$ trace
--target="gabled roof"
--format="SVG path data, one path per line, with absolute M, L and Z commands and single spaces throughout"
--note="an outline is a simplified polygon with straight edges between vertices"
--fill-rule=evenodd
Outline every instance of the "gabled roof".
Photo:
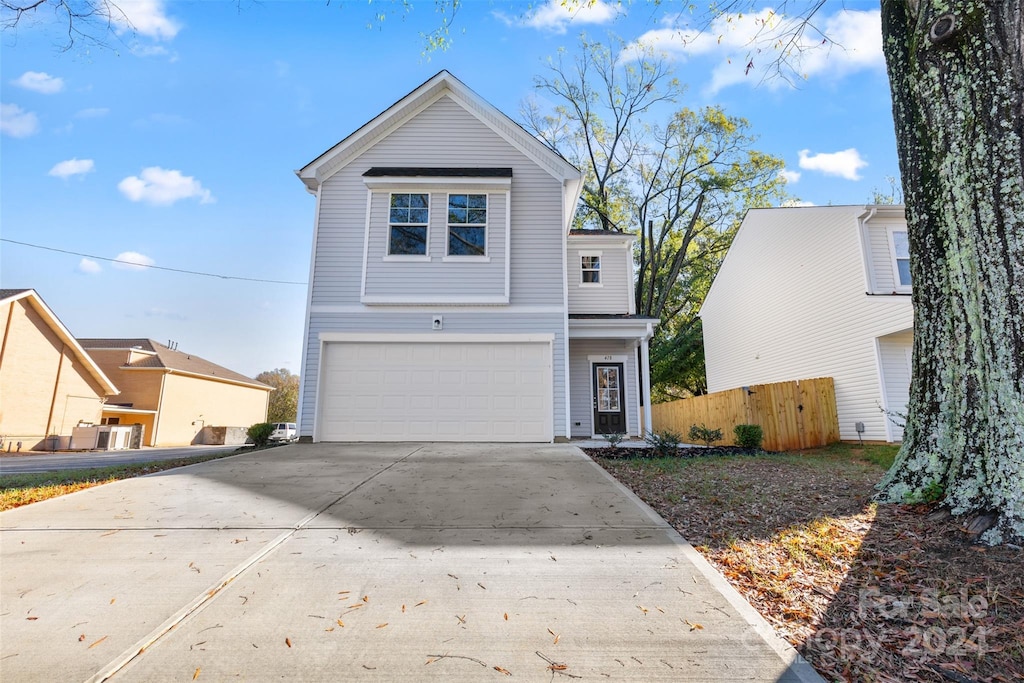
M 266 389 L 273 388 L 267 385 L 194 355 L 172 349 L 151 339 L 143 338 L 121 338 L 113 339 L 92 338 L 79 340 L 84 348 L 96 350 L 105 349 L 134 349 L 146 352 L 146 357 L 121 366 L 121 369 L 153 369 L 173 371 L 210 378 L 222 381 Z
M 45 303 L 34 289 L 0 289 L 0 305 L 24 299 L 44 320 L 51 329 L 82 363 L 87 372 L 96 380 L 105 394 L 114 395 L 121 393 L 52 311 Z
M 320 184 L 326 180 L 375 142 L 385 136 L 444 95 L 448 96 L 514 147 L 562 182 L 574 181 L 582 185 L 582 177 L 579 170 L 473 91 L 447 71 L 442 70 L 380 114 L 296 172 L 311 193 L 315 193 Z

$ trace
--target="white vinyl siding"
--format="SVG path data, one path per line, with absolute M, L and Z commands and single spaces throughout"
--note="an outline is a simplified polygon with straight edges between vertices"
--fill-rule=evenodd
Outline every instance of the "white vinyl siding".
M 576 314 L 629 314 L 633 279 L 631 254 L 626 244 L 614 245 L 603 244 L 598 248 L 588 245 L 587 241 L 596 238 L 584 237 L 570 237 L 567 252 L 567 260 L 569 312 Z M 600 282 L 598 286 L 583 282 L 582 270 L 582 259 L 583 255 L 600 255 Z
M 867 267 L 869 278 L 868 291 L 878 295 L 905 294 L 911 291 L 910 285 L 901 283 L 894 246 L 893 232 L 906 233 L 906 221 L 896 221 L 890 218 L 884 219 L 876 217 L 867 222 L 864 228 L 865 232 Z
M 864 268 L 858 234 L 858 217 L 866 211 L 864 206 L 757 209 L 748 212 L 701 311 L 709 391 L 719 391 L 747 385 L 825 376 L 834 377 L 841 439 L 856 440 L 855 422 L 865 422 L 864 440 L 886 441 L 885 417 L 878 408 L 882 403 L 881 376 L 875 338 L 912 328 L 913 314 L 910 297 L 872 296 L 864 292 Z
M 510 274 L 510 304 L 561 304 L 563 269 L 562 184 L 453 101 L 445 95 L 379 141 L 322 184 L 312 287 L 312 306 L 360 303 L 368 193 L 361 174 L 372 167 L 512 167 L 511 205 L 506 213 L 503 193 L 489 192 L 489 220 L 502 222 L 491 227 L 488 239 L 504 235 L 504 215 L 511 215 Z M 380 221 L 373 223 L 368 253 L 367 292 L 412 292 L 424 287 L 418 271 L 399 268 L 375 271 L 374 267 L 411 265 L 382 262 L 385 244 L 387 191 L 374 192 L 374 212 L 380 204 Z M 446 189 L 431 196 L 431 253 L 443 258 L 446 233 L 444 214 L 435 208 L 446 204 Z M 476 284 L 476 266 L 488 266 L 504 275 L 503 259 L 492 255 L 490 263 L 429 263 L 446 273 L 438 282 L 449 276 Z M 482 286 L 491 291 L 490 280 Z
M 448 235 L 447 211 L 448 193 L 444 191 L 429 191 L 431 206 L 429 236 L 426 258 L 418 257 L 414 260 L 388 258 L 388 203 L 391 192 L 373 190 L 370 214 L 370 240 L 367 252 L 365 291 L 366 297 L 386 297 L 399 304 L 404 299 L 421 300 L 426 296 L 435 295 L 439 298 L 465 295 L 503 297 L 505 290 L 505 215 L 506 197 L 504 192 L 489 194 L 489 201 L 492 218 L 487 238 L 489 258 L 486 262 L 469 257 L 446 259 Z
M 590 438 L 593 434 L 593 382 L 590 356 L 625 356 L 624 372 L 626 411 L 626 422 L 629 434 L 637 436 L 640 432 L 638 415 L 637 382 L 638 363 L 636 347 L 628 340 L 581 339 L 570 340 L 570 394 L 571 398 L 570 415 L 570 424 L 571 436 Z

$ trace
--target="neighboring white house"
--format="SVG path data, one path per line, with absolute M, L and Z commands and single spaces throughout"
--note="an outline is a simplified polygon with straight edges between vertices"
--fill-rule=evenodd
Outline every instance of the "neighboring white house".
M 906 221 L 903 206 L 869 206 L 760 208 L 748 211 L 701 310 L 708 388 L 712 392 L 756 384 L 825 376 L 834 377 L 840 436 L 843 440 L 901 441 L 903 429 L 883 414 L 882 409 L 904 414 L 909 395 L 913 323 Z M 858 433 L 856 423 L 864 423 L 864 433 Z
M 632 294 L 632 235 L 596 231 L 579 233 L 569 230 L 583 183 L 580 171 L 443 70 L 296 173 L 317 200 L 305 331 L 299 417 L 301 437 L 321 441 L 550 441 L 571 436 L 590 437 L 598 433 L 642 433 L 641 401 L 649 406 L 647 343 L 658 320 L 635 316 Z

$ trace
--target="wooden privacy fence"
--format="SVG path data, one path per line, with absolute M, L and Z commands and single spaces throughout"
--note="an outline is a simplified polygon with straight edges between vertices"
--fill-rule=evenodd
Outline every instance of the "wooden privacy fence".
M 689 442 L 688 434 L 692 425 L 704 425 L 711 429 L 721 429 L 724 439 L 716 445 L 735 445 L 733 428 L 740 423 L 761 425 L 763 432 L 762 448 L 772 451 L 793 450 L 825 445 L 839 440 L 839 429 L 835 401 L 833 378 L 825 377 L 744 387 L 671 402 L 652 405 L 652 423 L 655 432 L 671 431 L 680 435 L 684 441 Z

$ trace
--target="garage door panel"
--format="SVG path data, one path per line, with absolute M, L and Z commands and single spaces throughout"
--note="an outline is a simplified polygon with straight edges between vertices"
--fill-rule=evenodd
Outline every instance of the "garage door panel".
M 466 440 L 551 441 L 551 393 L 552 375 L 550 342 L 503 343 L 499 342 L 330 342 L 325 345 L 317 436 L 326 441 Z

